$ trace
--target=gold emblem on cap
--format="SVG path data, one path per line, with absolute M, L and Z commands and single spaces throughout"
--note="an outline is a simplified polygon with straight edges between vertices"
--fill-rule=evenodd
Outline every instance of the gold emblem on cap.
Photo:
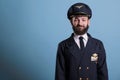
M 83 5 L 79 6 L 75 6 L 75 7 L 80 9 L 81 7 L 82 9 Z

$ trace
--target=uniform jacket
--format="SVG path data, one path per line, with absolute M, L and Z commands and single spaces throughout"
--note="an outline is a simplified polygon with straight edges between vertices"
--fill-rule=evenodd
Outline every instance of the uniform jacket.
M 75 42 L 73 37 L 73 33 L 69 38 L 59 43 L 57 52 L 56 61 L 56 67 L 55 76 L 55 80 L 108 80 L 108 74 L 106 62 L 106 55 L 104 47 L 101 41 L 97 39 L 93 38 L 88 34 L 88 41 L 86 46 L 83 51 L 81 51 Z

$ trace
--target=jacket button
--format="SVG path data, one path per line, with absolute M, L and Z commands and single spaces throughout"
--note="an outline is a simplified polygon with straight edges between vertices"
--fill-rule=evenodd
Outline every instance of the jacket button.
M 81 70 L 81 67 L 79 67 L 79 70 Z
M 82 78 L 79 79 L 82 80 Z
M 90 67 L 85 68 L 88 70 L 89 68 Z

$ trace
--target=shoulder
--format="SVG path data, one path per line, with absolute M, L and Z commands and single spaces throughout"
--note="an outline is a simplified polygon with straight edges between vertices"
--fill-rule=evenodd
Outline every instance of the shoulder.
M 95 42 L 97 44 L 103 44 L 102 41 L 96 38 L 94 38 L 92 37 L 93 42 Z
M 59 42 L 58 46 L 61 47 L 65 47 L 63 48 L 68 47 L 69 47 L 73 45 L 74 43 L 73 33 L 72 32 L 71 36 L 65 39 L 60 42 Z
M 90 36 L 88 33 L 89 39 L 92 43 L 92 45 L 101 50 L 102 49 L 104 49 L 104 46 L 102 41 L 96 38 L 92 37 L 91 38 L 91 34 Z
M 103 42 L 102 41 L 98 39 L 93 37 L 88 33 L 88 37 L 91 39 L 93 43 L 98 44 L 103 44 Z
M 71 37 L 70 37 L 66 39 L 65 39 L 58 43 L 60 44 L 57 45 L 61 46 L 65 46 L 68 45 L 71 41 Z

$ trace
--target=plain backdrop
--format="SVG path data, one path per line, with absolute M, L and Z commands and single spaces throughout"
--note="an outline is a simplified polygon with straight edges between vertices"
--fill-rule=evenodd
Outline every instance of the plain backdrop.
M 94 37 L 103 41 L 105 49 L 106 49 L 107 60 L 109 75 L 109 79 L 112 80 L 120 80 L 120 51 L 119 53 L 120 45 L 120 32 L 119 34 L 120 28 L 120 0 L 0 0 L 0 80 L 54 80 L 55 70 L 56 54 L 58 43 L 63 40 L 69 37 L 73 31 L 72 30 L 71 25 L 68 19 L 67 18 L 67 11 L 69 7 L 73 4 L 78 2 L 82 2 L 87 4 L 91 7 L 93 14 L 92 18 L 91 19 L 90 27 L 88 32 Z

